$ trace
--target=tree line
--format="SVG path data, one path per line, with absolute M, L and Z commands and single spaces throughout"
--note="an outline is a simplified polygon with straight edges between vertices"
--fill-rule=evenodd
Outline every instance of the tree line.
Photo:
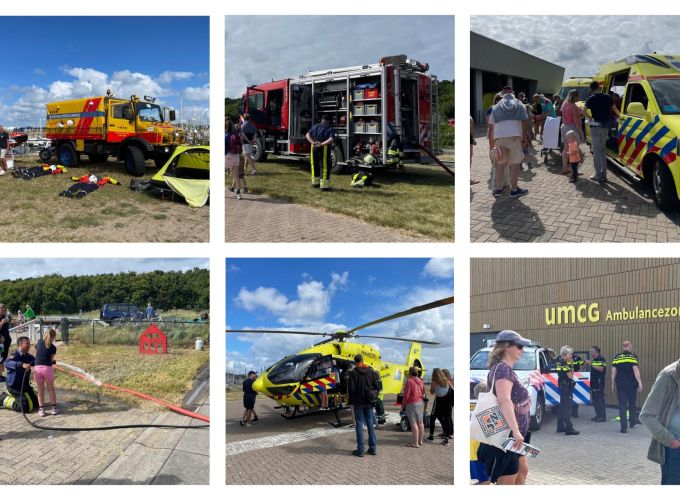
M 157 309 L 163 310 L 174 309 L 187 309 L 196 311 L 209 310 L 209 270 L 195 268 L 189 271 L 157 271 L 142 273 L 130 272 L 80 276 L 63 276 L 55 274 L 34 278 L 0 281 L 0 302 L 5 303 L 12 314 L 30 304 L 38 315 L 59 314 L 69 314 L 100 309 L 106 303 L 122 302 L 135 304 L 143 309 L 149 301 Z

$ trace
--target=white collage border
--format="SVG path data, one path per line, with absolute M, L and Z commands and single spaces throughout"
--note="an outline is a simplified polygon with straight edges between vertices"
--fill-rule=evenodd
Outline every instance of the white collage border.
M 90 500 L 94 494 L 103 500 L 118 498 L 121 493 L 136 499 L 159 493 L 172 499 L 187 495 L 214 498 L 263 498 L 273 496 L 323 496 L 332 499 L 353 495 L 377 495 L 394 497 L 443 495 L 470 496 L 492 499 L 495 490 L 469 486 L 467 365 L 469 348 L 469 259 L 500 257 L 674 257 L 680 248 L 679 244 L 591 244 L 587 246 L 561 243 L 535 245 L 521 244 L 469 244 L 469 144 L 463 139 L 469 132 L 469 20 L 471 15 L 561 15 L 565 14 L 612 15 L 612 6 L 579 0 L 555 5 L 542 1 L 505 2 L 497 0 L 428 0 L 417 2 L 403 0 L 339 3 L 300 0 L 293 2 L 262 0 L 255 2 L 238 2 L 227 0 L 195 0 L 188 2 L 118 0 L 114 3 L 63 0 L 59 2 L 35 0 L 29 2 L 5 1 L 0 8 L 0 39 L 5 49 L 14 41 L 2 39 L 2 16 L 18 15 L 81 16 L 87 15 L 210 16 L 210 63 L 212 152 L 212 177 L 215 196 L 211 201 L 211 242 L 202 244 L 124 243 L 43 244 L 1 244 L 1 253 L 4 258 L 16 257 L 41 258 L 52 256 L 77 258 L 196 257 L 211 258 L 211 369 L 215 379 L 211 386 L 211 445 L 210 486 L 175 487 L 111 486 L 64 487 L 47 491 L 48 486 L 1 486 L 3 494 L 29 496 L 38 494 L 67 495 L 75 500 Z M 223 144 L 218 138 L 223 126 L 225 40 L 224 15 L 455 15 L 456 97 L 457 149 L 456 243 L 332 244 L 224 244 L 224 172 L 222 166 Z M 264 257 L 319 257 L 455 257 L 455 378 L 460 382 L 456 396 L 455 486 L 380 486 L 368 488 L 359 486 L 324 487 L 321 474 L 319 486 L 225 486 L 225 426 L 219 425 L 225 418 L 223 375 L 225 368 L 225 258 Z M 107 57 L 106 48 L 115 51 L 115 38 L 98 32 L 93 28 L 94 43 L 102 45 L 102 57 Z M 530 486 L 526 493 L 521 489 L 517 495 L 555 494 L 554 486 Z M 139 55 L 157 58 L 158 39 L 146 48 L 141 41 Z M 593 495 L 592 487 L 570 485 L 569 495 Z M 656 3 L 655 8 L 680 15 L 680 4 Z M 617 14 L 643 14 L 640 6 L 617 6 Z M 656 489 L 652 492 L 663 497 L 678 493 L 676 488 Z M 0 443 L 0 475 L 2 471 L 2 454 L 9 452 L 5 441 Z M 69 33 L 61 33 L 57 17 L 53 36 L 67 37 Z M 309 34 L 300 43 L 313 43 L 313 37 L 323 34 Z M 608 492 L 623 494 L 623 487 L 608 487 Z M 404 459 L 404 474 L 408 474 L 408 462 L 414 455 Z M 596 38 L 597 34 L 584 31 L 584 37 Z M 639 496 L 641 487 L 632 487 Z M 180 59 L 192 54 L 176 54 Z

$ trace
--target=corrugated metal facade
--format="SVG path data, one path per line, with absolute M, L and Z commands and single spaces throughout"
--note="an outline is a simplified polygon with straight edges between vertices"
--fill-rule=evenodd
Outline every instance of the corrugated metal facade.
M 489 324 L 492 330 L 513 329 L 535 342 L 558 351 L 562 345 L 569 345 L 578 350 L 586 350 L 592 345 L 599 345 L 607 361 L 621 351 L 621 343 L 630 338 L 639 357 L 645 398 L 660 369 L 680 358 L 680 260 L 670 259 L 472 259 L 471 264 L 471 332 L 482 332 L 482 324 Z M 663 309 L 663 318 L 625 320 L 613 314 L 638 309 Z M 608 404 L 614 403 L 607 383 Z M 591 306 L 593 315 L 588 319 L 588 310 Z M 582 323 L 577 316 L 581 304 L 581 315 Z M 594 321 L 596 310 L 599 314 L 598 321 Z M 645 400 L 639 399 L 638 406 Z
M 520 78 L 539 81 L 537 91 L 552 91 L 559 90 L 563 80 L 564 68 L 473 32 L 471 32 L 470 47 L 471 47 L 470 62 L 471 68 Z

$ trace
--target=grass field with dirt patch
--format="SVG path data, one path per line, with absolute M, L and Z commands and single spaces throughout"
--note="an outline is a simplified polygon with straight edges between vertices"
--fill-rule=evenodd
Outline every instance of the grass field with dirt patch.
M 185 393 L 191 389 L 194 379 L 200 370 L 209 360 L 209 350 L 198 351 L 185 348 L 169 348 L 167 354 L 159 355 L 147 355 L 139 354 L 137 346 L 109 345 L 89 345 L 72 342 L 67 345 L 58 345 L 57 360 L 81 368 L 103 382 L 145 393 L 172 403 L 180 404 Z M 68 389 L 120 399 L 130 404 L 156 406 L 154 403 L 146 402 L 134 396 L 100 387 L 58 371 L 54 382 L 58 389 Z
M 209 242 L 209 206 L 193 209 L 183 202 L 166 201 L 129 189 L 131 176 L 126 173 L 122 162 L 111 160 L 104 163 L 91 163 L 84 157 L 79 168 L 70 169 L 67 173 L 36 178 L 31 180 L 17 179 L 9 175 L 0 177 L 0 198 L 4 201 L 0 207 L 0 229 L 6 242 Z M 72 185 L 71 175 L 79 177 L 89 173 L 112 176 L 122 184 L 118 185 L 107 184 L 84 198 L 76 199 L 62 197 L 58 194 Z M 27 157 L 16 156 L 15 167 L 36 167 L 40 162 L 37 156 Z M 149 167 L 144 178 L 150 178 L 157 170 L 148 162 Z
M 322 209 L 334 213 L 343 214 L 374 224 L 419 234 L 435 240 L 454 241 L 454 179 L 438 166 L 410 164 L 402 171 L 393 170 L 375 173 L 375 185 L 361 189 L 351 188 L 351 175 L 335 175 L 331 177 L 332 192 L 322 192 L 311 187 L 310 170 L 307 161 L 278 160 L 258 163 L 256 176 L 247 175 L 246 180 L 250 192 Z M 231 183 L 231 176 L 226 177 L 227 186 Z

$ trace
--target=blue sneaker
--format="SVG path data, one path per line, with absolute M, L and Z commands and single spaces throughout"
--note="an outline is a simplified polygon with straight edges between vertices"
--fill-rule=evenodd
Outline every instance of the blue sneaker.
M 493 190 L 492 195 L 497 198 L 501 196 L 501 194 L 505 191 L 506 187 L 506 186 L 501 187 L 503 188 Z
M 517 189 L 511 190 L 510 195 L 511 198 L 518 198 L 524 196 L 528 194 L 528 189 L 523 189 L 518 187 Z

